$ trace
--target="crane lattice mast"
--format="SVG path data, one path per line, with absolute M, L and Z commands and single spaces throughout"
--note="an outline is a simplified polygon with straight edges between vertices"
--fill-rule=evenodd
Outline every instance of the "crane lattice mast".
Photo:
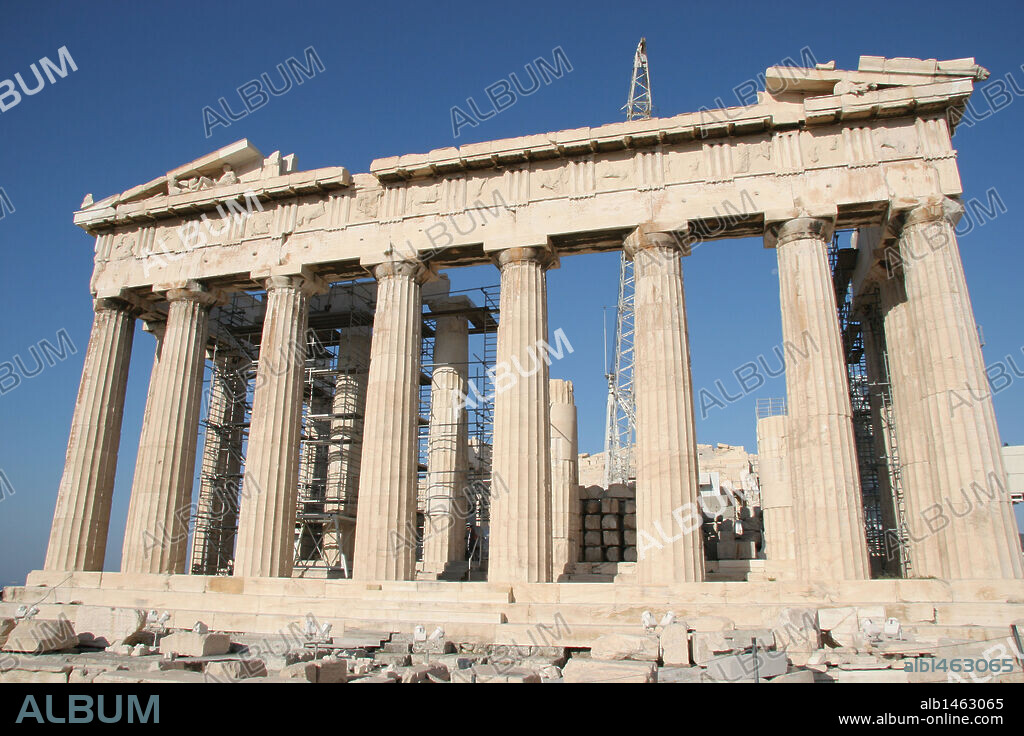
M 641 120 L 651 118 L 653 113 L 653 103 L 646 47 L 646 40 L 642 37 L 635 52 L 632 77 L 628 101 L 622 109 L 626 111 L 627 120 Z
M 621 258 L 613 359 L 606 376 L 610 388 L 607 408 L 605 450 L 606 456 L 605 485 L 628 482 L 630 474 L 631 457 L 635 443 L 636 429 L 633 383 L 635 320 L 634 303 L 634 274 L 633 263 L 623 251 Z M 628 102 L 622 109 L 626 111 L 627 120 L 639 120 L 652 118 L 653 104 L 645 38 L 641 38 L 636 50 Z

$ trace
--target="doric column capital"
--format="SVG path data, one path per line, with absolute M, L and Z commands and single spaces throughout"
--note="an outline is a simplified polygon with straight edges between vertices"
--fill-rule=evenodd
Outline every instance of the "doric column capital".
M 641 251 L 654 249 L 678 251 L 678 255 L 690 255 L 691 244 L 685 236 L 688 231 L 688 225 L 676 231 L 658 230 L 648 225 L 640 225 L 624 240 L 623 247 L 627 257 L 632 259 Z
M 517 246 L 500 251 L 495 258 L 495 262 L 499 269 L 503 268 L 507 265 L 517 263 L 537 263 L 546 269 L 554 264 L 556 260 L 555 254 L 548 248 L 537 246 Z
M 118 298 L 113 298 L 102 297 L 93 299 L 94 312 L 119 311 L 125 312 L 135 317 L 139 310 L 130 304 Z
M 964 212 L 964 207 L 959 201 L 946 197 L 937 197 L 918 201 L 910 206 L 904 206 L 905 213 L 902 224 L 904 228 L 916 225 L 926 225 L 946 221 L 951 227 L 956 225 Z M 894 204 L 894 209 L 899 205 Z
M 389 278 L 398 277 L 414 279 L 420 284 L 430 279 L 433 274 L 421 261 L 410 259 L 393 259 L 377 264 L 371 268 L 375 278 L 379 281 Z
M 796 240 L 813 239 L 828 242 L 833 234 L 834 224 L 832 220 L 823 218 L 805 217 L 798 217 L 775 224 L 771 229 L 775 240 L 775 247 L 777 248 Z
M 144 331 L 149 333 L 159 340 L 163 339 L 166 329 L 166 320 L 148 319 L 144 319 L 142 327 Z
M 208 309 L 223 300 L 223 294 L 218 290 L 213 290 L 205 285 L 195 281 L 190 281 L 180 285 L 176 285 L 166 290 L 165 297 L 168 302 L 183 301 L 192 301 Z
M 320 278 L 311 274 L 272 275 L 264 277 L 262 281 L 264 288 L 269 291 L 289 289 L 303 292 L 308 296 L 325 292 L 330 287 Z

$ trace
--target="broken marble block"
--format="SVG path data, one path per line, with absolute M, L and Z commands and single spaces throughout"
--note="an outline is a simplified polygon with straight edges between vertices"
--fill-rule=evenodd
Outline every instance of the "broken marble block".
M 455 648 L 454 643 L 449 640 L 442 638 L 436 639 L 428 639 L 413 642 L 411 648 L 412 653 L 419 654 L 429 654 L 442 655 L 455 652 Z
M 673 622 L 663 628 L 660 635 L 661 657 L 663 664 L 667 667 L 688 667 L 691 663 L 688 626 L 685 622 Z
M 78 637 L 71 623 L 65 617 L 57 620 L 37 619 L 23 619 L 17 622 L 12 630 L 8 633 L 6 641 L 3 646 L 3 651 L 39 654 L 73 648 L 78 645 Z
M 704 681 L 703 669 L 699 667 L 663 667 L 658 669 L 657 678 L 657 683 L 698 683 Z
M 70 678 L 68 672 L 34 670 L 32 671 L 20 670 L 11 670 L 0 673 L 0 683 L 43 684 L 66 684 Z
M 371 658 L 361 657 L 347 659 L 349 674 L 355 676 L 363 676 L 371 673 L 374 668 L 374 660 Z
M 204 673 L 210 681 L 232 681 L 246 679 L 254 677 L 266 677 L 268 673 L 265 663 L 258 659 L 236 659 L 210 662 L 205 666 Z
M 818 623 L 817 610 L 809 608 L 782 608 L 779 613 L 773 632 L 779 649 L 798 649 L 802 651 L 813 651 L 821 647 L 821 633 Z
M 450 671 L 451 682 L 456 683 L 539 683 L 542 677 L 536 672 L 526 668 L 501 665 L 475 665 L 467 669 Z
M 75 629 L 78 634 L 80 645 L 89 647 L 104 648 L 121 643 L 128 644 L 143 643 L 135 640 L 146 626 L 146 613 L 139 609 L 96 606 L 83 606 L 77 608 L 75 616 Z
M 159 643 L 160 654 L 191 657 L 226 655 L 230 649 L 230 637 L 225 634 L 208 633 L 202 634 L 189 631 L 179 631 L 162 638 Z
M 270 637 L 263 635 L 232 634 L 232 652 L 244 657 L 262 660 L 270 671 L 279 670 L 288 665 L 310 660 L 314 658 L 313 651 L 302 646 L 301 643 L 285 637 Z
M 737 650 L 731 637 L 726 635 L 732 631 L 724 631 L 722 632 L 694 632 L 692 636 L 692 658 L 695 665 L 706 666 L 713 657 L 720 654 L 730 654 Z
M 659 659 L 660 649 L 658 636 L 654 635 L 608 634 L 596 638 L 591 646 L 591 657 L 596 660 L 627 660 L 655 662 Z
M 427 682 L 431 681 L 431 676 L 436 679 L 448 680 L 449 676 L 447 668 L 439 663 L 395 668 L 394 672 L 398 674 L 399 681 L 406 684 L 415 683 Z
M 312 683 L 342 683 L 348 680 L 348 662 L 343 659 L 336 659 L 327 658 L 308 662 L 301 662 L 282 668 L 278 677 L 290 679 L 303 679 Z
M 775 645 L 774 636 L 770 630 L 758 629 L 734 629 L 715 632 L 695 632 L 692 636 L 692 650 L 693 662 L 704 667 L 716 655 L 741 653 L 753 646 L 755 640 L 759 650 L 774 649 Z
M 444 665 L 449 672 L 461 669 L 468 669 L 475 664 L 481 664 L 487 661 L 487 656 L 482 654 L 473 654 L 461 653 L 459 654 L 449 654 L 439 656 L 435 661 L 440 664 Z
M 862 644 L 864 640 L 861 630 L 861 618 L 868 618 L 873 616 L 884 620 L 884 608 L 879 607 L 860 609 L 853 607 L 836 607 L 818 609 L 818 619 L 820 630 L 829 634 L 830 642 L 833 646 L 856 647 Z
M 653 662 L 595 660 L 590 658 L 573 657 L 566 664 L 562 671 L 563 680 L 567 683 L 594 683 L 598 682 L 621 683 L 648 683 L 657 681 L 657 665 Z
M 411 665 L 411 656 L 409 653 L 397 652 L 391 652 L 379 650 L 374 653 L 374 662 L 379 665 L 401 667 Z
M 711 679 L 718 682 L 748 682 L 777 676 L 785 674 L 788 668 L 788 661 L 785 652 L 759 651 L 756 653 L 716 656 L 708 664 L 706 674 Z

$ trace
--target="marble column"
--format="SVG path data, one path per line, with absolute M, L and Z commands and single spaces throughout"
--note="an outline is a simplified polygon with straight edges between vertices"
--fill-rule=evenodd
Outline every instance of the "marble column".
M 291 577 L 293 568 L 301 429 L 302 395 L 305 375 L 306 339 L 310 295 L 321 289 L 323 284 L 313 278 L 297 275 L 269 276 L 265 282 L 267 304 L 262 333 L 239 513 L 239 525 L 233 575 L 251 577 Z
M 766 416 L 757 421 L 758 465 L 765 541 L 766 573 L 776 579 L 793 579 L 796 575 L 796 556 L 797 540 L 794 525 L 793 495 L 786 454 L 786 415 Z
M 798 537 L 798 567 L 802 578 L 812 582 L 867 579 L 869 574 L 862 500 L 845 360 L 839 326 L 835 294 L 827 257 L 831 226 L 827 220 L 799 217 L 778 225 L 776 233 L 787 391 L 787 450 L 793 494 L 794 519 Z
M 910 577 L 948 578 L 948 568 L 944 550 L 947 545 L 944 528 L 933 533 L 928 529 L 923 511 L 935 503 L 934 490 L 936 483 L 929 439 L 931 430 L 923 402 L 923 376 L 918 367 L 920 347 L 911 320 L 911 309 L 907 302 L 902 273 L 894 273 L 879 284 L 879 298 L 888 357 L 900 482 L 906 513 L 910 568 L 906 575 Z
M 328 457 L 325 511 L 337 515 L 340 541 L 332 528 L 326 529 L 324 541 L 325 560 L 330 568 L 341 567 L 341 555 L 345 556 L 345 567 L 350 569 L 353 559 L 358 487 L 371 341 L 369 328 L 354 327 L 342 330 L 339 339 L 337 372 L 335 379 Z
M 229 354 L 219 354 L 214 357 L 214 368 L 211 375 L 196 520 L 193 538 L 192 574 L 214 575 L 230 569 L 232 562 L 237 521 L 238 497 L 241 484 L 240 472 L 242 459 L 243 425 L 245 418 L 246 384 L 244 371 L 249 361 Z
M 464 562 L 466 554 L 466 491 L 468 466 L 468 428 L 465 398 L 467 391 L 469 342 L 468 337 L 468 322 L 465 314 L 443 314 L 436 317 L 428 440 L 428 467 L 424 514 L 422 557 L 423 572 L 429 575 L 441 575 L 454 563 Z M 439 299 L 430 306 L 433 312 L 452 306 Z
M 552 254 L 540 246 L 501 250 L 497 260 L 500 271 L 500 319 L 498 328 L 495 373 L 494 430 L 490 507 L 488 582 L 507 583 L 551 582 L 552 561 L 549 395 L 549 370 L 547 362 L 541 355 L 541 341 L 548 341 L 546 270 Z
M 563 575 L 571 573 L 579 554 L 579 494 L 577 412 L 574 400 L 574 387 L 572 381 L 553 379 L 549 383 L 550 405 L 550 433 L 552 520 L 552 548 L 553 580 L 557 581 Z
M 1020 544 L 1012 508 L 990 389 L 954 228 L 963 210 L 959 203 L 946 199 L 920 204 L 905 215 L 899 245 L 911 326 L 918 347 L 916 368 L 921 378 L 922 397 L 919 407 L 928 424 L 934 486 L 931 505 L 921 510 L 927 533 L 942 533 L 948 576 L 954 579 L 999 579 L 1024 577 Z
M 63 474 L 60 484 L 44 568 L 48 570 L 66 570 L 97 571 L 102 569 L 105 553 L 135 319 L 127 305 L 117 300 L 97 299 L 94 303 L 95 314 L 70 431 Z
M 361 580 L 412 580 L 415 576 L 416 554 L 417 448 L 418 395 L 422 325 L 421 284 L 427 273 L 419 262 L 393 260 L 378 265 L 374 270 L 378 285 L 368 377 L 358 497 L 355 548 L 352 577 Z
M 122 573 L 185 573 L 192 492 L 210 307 L 215 301 L 213 296 L 200 285 L 167 292 L 168 314 L 158 358 L 154 364 L 140 438 L 122 556 Z
M 655 585 L 701 581 L 704 577 L 704 558 L 701 526 L 703 519 L 698 504 L 699 484 L 692 380 L 680 245 L 672 233 L 649 231 L 641 227 L 625 241 L 626 254 L 634 260 L 635 286 L 635 353 L 634 376 L 637 434 L 636 440 L 637 576 L 640 584 Z

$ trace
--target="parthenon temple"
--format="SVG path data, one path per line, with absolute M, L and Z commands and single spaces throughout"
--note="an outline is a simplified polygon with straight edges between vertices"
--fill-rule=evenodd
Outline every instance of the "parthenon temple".
M 265 154 L 243 139 L 119 194 L 84 201 L 73 222 L 96 240 L 90 288 L 95 310 L 44 567 L 4 593 L 6 601 L 35 601 L 49 618 L 90 605 L 166 611 L 172 627 L 190 629 L 196 621 L 223 632 L 273 632 L 309 615 L 341 632 L 435 630 L 456 642 L 522 645 L 537 626 L 564 620 L 557 645 L 585 651 L 609 636 L 650 635 L 649 619 L 687 621 L 692 639 L 710 619 L 746 630 L 776 630 L 788 610 L 854 611 L 856 636 L 867 636 L 863 621 L 894 622 L 924 638 L 1001 629 L 1024 617 L 1024 568 L 1002 448 L 956 234 L 963 190 L 951 138 L 975 85 L 989 74 L 971 58 L 944 61 L 862 56 L 857 69 L 770 67 L 754 104 L 485 142 L 376 159 L 366 174 L 335 167 L 301 171 L 294 155 Z M 756 457 L 738 448 L 698 449 L 691 367 L 684 274 L 691 249 L 753 236 L 776 253 L 785 357 L 785 398 L 758 413 Z M 565 336 L 549 330 L 546 273 L 568 258 L 621 250 L 635 272 L 635 441 L 626 482 L 580 481 L 589 456 L 579 454 L 574 384 L 557 375 Z M 154 351 L 121 558 L 104 564 L 133 339 L 139 321 Z M 445 271 L 490 264 L 497 285 L 457 291 Z M 706 463 L 727 455 L 739 464 L 731 481 Z

